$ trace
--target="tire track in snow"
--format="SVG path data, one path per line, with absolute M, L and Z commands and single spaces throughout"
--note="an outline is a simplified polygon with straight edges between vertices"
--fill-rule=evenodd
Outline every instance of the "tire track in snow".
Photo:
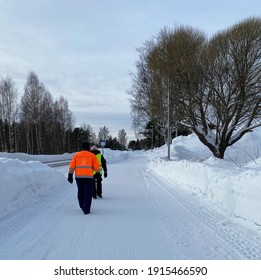
M 189 209 L 174 196 L 172 196 L 163 188 L 159 184 L 153 177 L 146 173 L 145 172 L 144 182 L 151 200 L 155 208 L 159 213 L 161 217 L 161 227 L 165 237 L 173 253 L 172 259 L 235 259 L 241 257 L 235 252 L 231 252 L 231 248 L 226 245 L 221 239 L 214 235 L 212 231 L 203 223 L 198 219 L 196 219 Z
M 201 201 L 197 201 L 195 198 L 188 194 L 178 186 L 172 184 L 168 181 L 155 175 L 152 175 L 147 172 L 145 174 L 146 177 L 154 180 L 157 185 L 159 189 L 166 192 L 173 197 L 174 197 L 200 221 L 204 224 L 210 229 L 226 243 L 236 252 L 240 255 L 242 259 L 247 259 L 252 260 L 261 259 L 261 240 L 257 236 L 253 236 L 253 233 L 249 231 L 249 233 L 244 230 L 238 225 L 235 223 L 232 224 L 228 222 L 226 217 L 216 211 L 212 208 L 206 204 L 203 205 Z
M 7 215 L 1 218 L 0 219 L 1 228 L 0 229 L 0 248 L 4 248 L 6 243 L 21 230 L 28 224 L 32 222 L 35 218 L 36 215 L 41 211 L 41 206 L 44 201 L 36 201 L 31 205 L 25 209 L 22 209 L 14 210 Z M 40 207 L 35 207 L 39 203 Z M 7 253 L 10 254 L 10 252 Z
M 60 190 L 58 190 L 54 193 L 53 191 L 52 195 L 44 196 L 44 199 L 41 198 L 30 205 L 27 205 L 27 208 L 22 208 L 11 212 L 0 220 L 1 225 L 0 234 L 1 259 L 44 259 L 44 257 L 51 250 L 52 244 L 44 245 L 50 234 L 54 234 L 54 230 L 59 222 L 65 216 L 64 207 L 64 199 L 57 199 L 60 195 Z M 66 193 L 65 193 L 65 199 L 71 195 Z

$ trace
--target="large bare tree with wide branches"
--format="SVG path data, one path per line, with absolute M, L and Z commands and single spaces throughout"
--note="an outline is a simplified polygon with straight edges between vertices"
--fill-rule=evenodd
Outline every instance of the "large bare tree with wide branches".
M 131 91 L 131 103 L 134 125 L 140 124 L 145 121 L 155 121 L 166 126 L 166 107 L 171 106 L 171 127 L 175 129 L 175 124 L 179 123 L 191 127 L 202 143 L 206 145 L 216 157 L 223 158 L 227 147 L 232 145 L 239 140 L 242 136 L 261 124 L 261 95 L 260 91 L 261 77 L 261 18 L 249 18 L 217 34 L 208 40 L 202 31 L 189 27 L 180 27 L 173 30 L 164 30 L 141 49 L 140 58 L 137 64 L 137 73 L 134 77 Z

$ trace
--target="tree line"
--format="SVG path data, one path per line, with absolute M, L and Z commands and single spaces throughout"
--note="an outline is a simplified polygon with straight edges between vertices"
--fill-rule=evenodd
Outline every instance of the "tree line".
M 165 143 L 169 142 L 168 135 L 172 138 L 180 133 L 188 133 L 193 130 L 201 142 L 209 148 L 216 157 L 223 158 L 227 147 L 232 145 L 253 129 L 261 125 L 261 29 L 261 18 L 249 18 L 238 23 L 227 29 L 217 33 L 209 39 L 203 31 L 187 26 L 182 26 L 172 29 L 164 28 L 150 40 L 144 43 L 142 47 L 138 49 L 139 58 L 136 64 L 136 73 L 132 75 L 132 84 L 129 92 L 133 125 L 137 131 L 143 132 L 149 130 L 150 138 L 153 139 L 152 133 L 159 135 L 158 138 L 163 137 Z
M 124 149 L 127 143 L 127 137 L 124 129 L 119 131 L 118 138 L 112 138 L 107 127 L 101 127 L 97 138 L 90 125 L 83 124 L 81 127 L 74 127 L 75 122 L 75 118 L 69 107 L 67 99 L 61 96 L 56 100 L 34 72 L 30 72 L 27 77 L 20 103 L 18 105 L 18 92 L 14 82 L 10 76 L 0 79 L 0 152 L 22 152 L 30 154 L 59 154 L 67 152 L 74 152 L 80 149 L 82 142 L 88 141 L 92 144 L 99 144 L 99 139 L 105 139 L 107 148 Z

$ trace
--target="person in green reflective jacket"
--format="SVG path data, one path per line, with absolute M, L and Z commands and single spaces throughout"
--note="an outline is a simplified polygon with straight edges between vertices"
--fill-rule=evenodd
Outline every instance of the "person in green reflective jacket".
M 96 200 L 97 197 L 102 198 L 102 175 L 103 173 L 105 179 L 107 176 L 107 165 L 106 161 L 104 157 L 98 149 L 97 146 L 92 146 L 91 148 L 91 152 L 95 154 L 100 164 L 100 173 L 96 173 L 94 170 L 94 181 L 93 194 L 93 198 L 95 198 Z

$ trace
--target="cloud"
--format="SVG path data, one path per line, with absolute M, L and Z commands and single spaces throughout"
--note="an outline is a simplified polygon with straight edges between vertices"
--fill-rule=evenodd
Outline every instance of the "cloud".
M 97 132 L 98 134 L 100 128 L 104 126 L 108 128 L 110 133 L 113 137 L 117 137 L 118 133 L 120 129 L 124 129 L 126 132 L 129 139 L 134 139 L 134 132 L 131 125 L 130 113 L 128 112 L 108 112 L 100 111 L 102 112 L 96 111 L 89 112 L 87 108 L 86 109 L 79 112 L 78 110 L 78 126 L 85 124 L 83 123 L 88 124 L 93 128 L 97 135 Z
M 65 96 L 68 100 L 69 106 L 76 118 L 77 124 L 90 119 L 90 125 L 97 128 L 104 125 L 115 132 L 123 128 L 131 130 L 130 108 L 126 92 L 130 87 L 130 72 L 135 72 L 135 63 L 138 58 L 136 49 L 159 32 L 165 26 L 172 27 L 182 24 L 200 28 L 208 33 L 216 32 L 233 24 L 246 17 L 257 15 L 258 1 L 227 1 L 211 2 L 207 0 L 198 1 L 154 0 L 112 0 L 108 1 L 102 0 L 38 0 L 18 0 L 6 1 L 0 0 L 1 5 L 0 14 L 0 75 L 10 75 L 14 80 L 21 96 L 29 70 L 35 72 L 54 97 Z

